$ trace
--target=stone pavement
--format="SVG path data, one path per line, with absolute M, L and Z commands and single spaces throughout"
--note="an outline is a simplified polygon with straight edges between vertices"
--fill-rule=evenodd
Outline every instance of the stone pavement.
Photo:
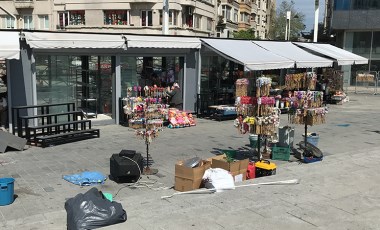
M 176 161 L 198 156 L 204 158 L 212 157 L 218 149 L 248 149 L 249 140 L 247 135 L 241 135 L 234 129 L 232 121 L 214 121 L 198 119 L 198 126 L 181 129 L 165 129 L 149 148 L 154 161 L 153 167 L 159 169 L 159 174 L 147 177 L 143 176 L 142 181 L 155 182 L 151 188 L 145 187 L 133 189 L 109 180 L 103 185 L 96 186 L 99 190 L 112 193 L 115 200 L 122 204 L 128 215 L 128 220 L 124 223 L 103 228 L 106 229 L 251 229 L 380 229 L 380 197 L 378 193 L 380 186 L 379 154 L 380 124 L 377 120 L 380 109 L 379 104 L 380 97 L 376 95 L 352 94 L 349 102 L 342 105 L 330 105 L 326 124 L 309 127 L 310 132 L 320 133 L 319 147 L 326 155 L 322 162 L 307 164 L 301 164 L 292 157 L 290 162 L 274 161 L 278 164 L 277 175 L 246 181 L 241 184 L 294 179 L 300 179 L 300 185 L 291 185 L 251 186 L 213 194 L 183 195 L 161 200 L 161 196 L 174 193 L 174 189 L 167 189 L 174 185 L 174 166 Z M 87 191 L 91 187 L 82 187 L 71 184 L 62 179 L 63 175 L 77 173 L 85 170 L 99 171 L 109 175 L 109 160 L 112 153 L 118 153 L 122 149 L 134 149 L 144 153 L 145 146 L 142 140 L 137 139 L 131 129 L 117 125 L 99 126 L 101 130 L 101 138 L 43 148 L 32 147 L 22 152 L 12 151 L 0 155 L 0 177 L 15 177 L 15 193 L 17 197 L 13 204 L 0 207 L 0 229 L 66 229 L 66 214 L 64 203 L 66 199 Z M 296 144 L 302 139 L 303 125 L 294 125 Z M 281 125 L 287 125 L 287 115 L 282 115 Z

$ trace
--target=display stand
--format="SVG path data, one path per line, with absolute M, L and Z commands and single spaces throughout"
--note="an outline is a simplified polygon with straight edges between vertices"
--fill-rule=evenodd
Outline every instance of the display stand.
M 274 106 L 275 104 L 275 97 L 269 97 L 271 84 L 271 79 L 266 77 L 261 77 L 256 80 L 256 97 L 247 96 L 248 80 L 239 79 L 236 84 L 237 92 L 236 91 L 237 99 L 235 104 L 237 108 L 238 118 L 236 121 L 236 126 L 242 134 L 248 132 L 257 136 L 257 146 L 255 141 L 255 146 L 250 146 L 257 149 L 258 158 L 270 158 L 270 153 L 267 147 L 262 154 L 261 151 L 262 140 L 265 139 L 265 148 L 268 145 L 268 138 L 273 138 L 276 133 L 276 129 L 279 125 L 279 118 L 280 110 Z
M 325 116 L 327 111 L 323 106 L 323 92 L 319 91 L 312 91 L 308 89 L 315 89 L 314 82 L 310 80 L 308 84 L 304 84 L 305 91 L 294 91 L 292 96 L 293 106 L 288 116 L 290 124 L 304 124 L 304 144 L 302 145 L 303 151 L 303 155 L 306 156 L 310 154 L 308 151 L 311 144 L 307 141 L 308 133 L 308 125 L 315 125 L 325 123 Z M 310 78 L 314 78 L 315 74 L 311 72 L 304 74 L 306 82 Z M 287 88 L 291 91 L 292 89 Z
M 138 115 L 138 118 L 142 120 L 141 127 L 140 125 L 134 126 L 129 126 L 136 129 L 136 135 L 144 140 L 146 147 L 146 166 L 143 170 L 142 175 L 150 175 L 157 174 L 158 170 L 150 167 L 149 162 L 149 146 L 153 140 L 158 136 L 158 134 L 162 129 L 163 124 L 162 111 L 163 106 L 157 102 L 159 101 L 154 98 L 146 97 L 144 103 L 140 105 L 141 109 L 142 109 Z

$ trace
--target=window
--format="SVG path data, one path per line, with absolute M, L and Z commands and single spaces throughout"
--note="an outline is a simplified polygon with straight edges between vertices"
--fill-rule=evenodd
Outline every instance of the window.
M 178 19 L 179 11 L 175 10 L 169 10 L 169 14 L 168 15 L 169 17 L 168 22 L 169 20 L 169 25 L 172 26 L 177 26 L 178 24 Z M 160 13 L 159 18 L 160 16 L 160 25 L 163 25 L 163 11 L 161 10 L 158 12 Z
M 238 22 L 238 10 L 235 9 L 234 12 L 234 22 Z
M 49 28 L 49 19 L 48 15 L 40 15 L 38 16 L 39 22 L 39 29 L 46 30 L 50 29 Z
M 177 26 L 178 11 L 174 10 L 170 10 L 169 13 L 169 25 L 176 26 Z
M 194 14 L 194 28 L 201 29 L 201 16 L 199 15 Z
M 141 26 L 151 26 L 153 25 L 152 20 L 152 11 L 142 11 L 141 18 Z
M 1 19 L 2 23 L 1 24 L 2 28 L 7 29 L 13 29 L 15 25 L 15 19 L 13 17 L 7 16 L 2 16 Z
M 226 20 L 231 20 L 231 7 L 226 5 L 223 5 L 222 8 L 222 14 Z
M 349 10 L 350 8 L 351 0 L 338 0 L 334 1 L 334 10 Z
M 129 25 L 130 23 L 130 12 L 127 10 L 105 10 L 104 13 L 104 25 Z
M 23 17 L 23 28 L 26 29 L 33 29 L 33 19 L 32 15 L 26 15 L 24 16 Z
M 212 18 L 207 18 L 207 31 L 211 31 L 212 29 L 212 27 L 213 23 Z
M 59 18 L 59 27 L 62 28 L 63 28 L 69 25 L 68 22 L 68 12 L 58 12 Z
M 71 25 L 85 25 L 85 11 L 83 10 L 80 10 L 76 11 L 69 11 L 70 20 L 69 23 Z

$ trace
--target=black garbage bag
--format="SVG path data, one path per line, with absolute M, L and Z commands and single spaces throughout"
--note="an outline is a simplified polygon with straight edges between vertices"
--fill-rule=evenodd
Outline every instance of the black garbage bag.
M 127 219 L 127 215 L 121 204 L 116 202 L 112 202 L 105 198 L 102 192 L 101 192 L 95 187 L 89 190 L 83 194 L 82 193 L 78 194 L 73 198 L 68 199 L 65 203 L 65 207 L 67 214 L 67 230 L 77 230 L 94 229 L 115 224 L 125 222 Z

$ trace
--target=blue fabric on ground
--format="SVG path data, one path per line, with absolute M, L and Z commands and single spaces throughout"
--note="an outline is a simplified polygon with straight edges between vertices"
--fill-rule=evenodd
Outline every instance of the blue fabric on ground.
M 99 184 L 103 184 L 106 179 L 106 176 L 99 172 L 87 172 L 87 171 L 79 174 L 65 175 L 63 177 L 65 180 L 74 184 L 82 186 L 87 186 Z

